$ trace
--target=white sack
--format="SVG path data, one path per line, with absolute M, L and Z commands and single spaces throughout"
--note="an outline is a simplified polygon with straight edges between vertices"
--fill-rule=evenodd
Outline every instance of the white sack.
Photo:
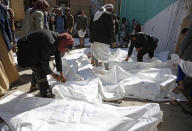
M 183 101 L 187 99 L 181 94 L 177 95 L 171 92 L 176 86 L 175 82 L 176 78 L 177 65 L 179 60 L 178 57 L 173 57 L 173 59 L 166 62 L 162 62 L 154 58 L 150 60 L 152 62 L 128 62 L 122 61 L 126 58 L 127 51 L 119 49 L 115 50 L 113 49 L 110 57 L 109 66 L 113 69 L 107 71 L 102 67 L 92 67 L 89 60 L 86 54 L 91 50 L 85 49 L 78 50 L 74 50 L 68 54 L 64 56 L 63 61 L 63 67 L 64 73 L 67 79 L 67 83 L 63 83 L 57 82 L 53 79 L 49 79 L 49 82 L 53 88 L 56 88 L 57 92 L 53 92 L 60 98 L 65 97 L 73 98 L 75 99 L 82 95 L 82 92 L 84 92 L 81 100 L 89 101 L 91 100 L 95 101 L 100 101 L 99 97 L 105 100 L 116 100 L 121 99 L 125 97 L 144 99 L 156 101 L 165 101 L 170 100 L 172 96 L 177 99 Z M 91 81 L 99 77 L 98 83 L 91 85 Z M 91 87 L 89 88 L 83 87 L 81 83 L 86 83 Z M 87 92 L 91 92 L 94 87 L 94 94 L 84 93 Z M 74 82 L 78 80 L 80 82 Z M 98 89 L 98 92 L 95 90 Z M 62 96 L 61 91 L 63 94 Z M 72 91 L 75 90 L 75 92 Z
M 52 90 L 53 94 L 55 94 L 55 98 L 58 99 L 64 99 L 68 98 L 76 100 L 82 100 L 90 102 L 101 102 L 101 100 L 98 89 L 99 85 L 99 80 L 97 79 L 92 79 L 94 80 L 75 81 L 69 81 L 64 84 L 62 83 L 57 84 Z
M 127 130 L 132 131 L 157 131 L 157 126 L 162 120 L 162 114 L 158 104 L 147 104 L 143 106 L 117 107 L 109 105 L 99 103 L 97 104 L 93 104 L 81 101 L 65 100 L 59 100 L 29 96 L 20 92 L 18 92 L 11 95 L 0 101 L 0 115 L 5 121 L 11 127 L 13 131 L 123 131 Z
M 3 122 L 1 122 L 0 125 L 0 131 L 12 131 L 8 129 L 10 128 Z

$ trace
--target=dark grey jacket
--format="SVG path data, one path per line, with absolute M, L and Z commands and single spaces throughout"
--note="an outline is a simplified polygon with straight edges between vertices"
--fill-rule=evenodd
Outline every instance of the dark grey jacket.
M 58 39 L 59 33 L 51 31 L 44 29 L 42 29 L 34 32 L 18 40 L 18 50 L 17 54 L 18 58 L 17 58 L 19 65 L 23 64 L 21 65 L 27 66 L 24 64 L 27 64 L 29 66 L 41 66 L 42 70 L 46 73 L 44 74 L 51 74 L 52 72 L 52 71 L 49 65 L 50 58 L 51 56 L 55 56 L 55 59 L 57 71 L 61 72 L 62 70 L 62 64 L 61 60 L 60 53 L 58 50 Z
M 78 15 L 77 21 L 77 25 L 76 30 L 78 31 L 82 29 L 82 30 L 86 30 L 88 23 L 87 16 L 85 15 Z
M 136 40 L 132 41 L 131 40 L 131 44 L 128 51 L 128 56 L 130 57 L 132 54 L 134 47 L 137 48 L 143 48 L 145 50 L 150 51 L 154 51 L 156 49 L 158 41 L 157 37 L 156 39 L 155 37 L 143 32 L 139 32 L 135 34 L 135 36 Z
M 91 30 L 90 42 L 99 42 L 110 45 L 117 40 L 115 38 L 115 33 L 113 19 L 113 15 L 111 13 L 105 12 L 99 17 L 99 19 L 95 21 L 93 21 L 92 26 L 90 32 Z
M 179 52 L 179 56 L 184 60 L 188 61 L 192 61 L 192 22 L 189 28 L 189 30 L 186 36 L 181 45 Z

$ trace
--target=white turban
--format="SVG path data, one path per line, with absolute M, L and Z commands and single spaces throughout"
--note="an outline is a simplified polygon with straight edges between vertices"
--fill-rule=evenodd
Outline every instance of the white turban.
M 114 8 L 113 4 L 105 4 L 103 7 L 105 8 L 105 10 L 111 9 L 115 9 Z

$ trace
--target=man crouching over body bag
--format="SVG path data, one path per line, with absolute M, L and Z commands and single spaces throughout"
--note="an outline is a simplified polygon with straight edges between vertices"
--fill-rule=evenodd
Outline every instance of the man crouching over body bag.
M 39 30 L 24 37 L 20 39 L 19 40 L 17 44 L 18 49 L 17 54 L 18 65 L 24 68 L 26 68 L 30 67 L 32 70 L 32 78 L 30 92 L 34 91 L 38 89 L 40 90 L 40 93 L 42 97 L 53 97 L 53 95 L 50 87 L 49 87 L 46 75 L 50 75 L 54 78 L 59 81 L 64 82 L 66 81 L 64 76 L 62 72 L 62 67 L 61 54 L 63 54 L 71 49 L 73 45 L 74 41 L 73 37 L 67 33 L 59 34 L 59 33 L 43 29 L 44 30 Z M 56 64 L 56 68 L 59 73 L 60 71 L 60 75 L 54 74 L 49 65 L 50 57 L 54 56 Z

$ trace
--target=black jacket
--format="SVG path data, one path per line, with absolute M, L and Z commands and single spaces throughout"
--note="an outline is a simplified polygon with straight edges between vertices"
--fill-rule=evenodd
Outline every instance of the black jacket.
M 31 66 L 41 66 L 41 67 L 46 74 L 48 74 L 52 73 L 52 71 L 49 66 L 50 57 L 53 55 L 55 56 L 55 59 L 57 71 L 62 71 L 62 64 L 60 56 L 60 52 L 58 50 L 58 35 L 60 35 L 56 32 L 51 31 L 44 29 L 43 30 L 39 30 L 33 33 L 32 33 L 25 37 L 20 39 L 18 42 L 19 55 L 20 54 L 22 54 L 22 56 L 18 55 L 19 60 L 23 62 L 24 63 L 26 63 Z M 23 43 L 20 41 L 24 41 Z M 20 60 L 21 59 L 23 60 Z
M 132 53 L 134 47 L 136 48 L 140 48 L 144 49 L 148 51 L 154 51 L 156 49 L 158 41 L 158 39 L 153 36 L 150 35 L 142 32 L 138 32 L 140 33 L 137 33 L 134 35 L 136 39 L 137 40 L 131 41 L 131 44 L 128 51 L 128 56 L 130 57 Z
M 90 40 L 91 38 L 90 42 L 100 42 L 105 44 L 109 44 L 109 45 L 114 42 L 116 41 L 115 38 L 115 33 L 113 19 L 113 15 L 110 13 L 104 12 L 100 17 L 98 20 L 94 21 L 93 21 L 91 29 L 91 33 Z

